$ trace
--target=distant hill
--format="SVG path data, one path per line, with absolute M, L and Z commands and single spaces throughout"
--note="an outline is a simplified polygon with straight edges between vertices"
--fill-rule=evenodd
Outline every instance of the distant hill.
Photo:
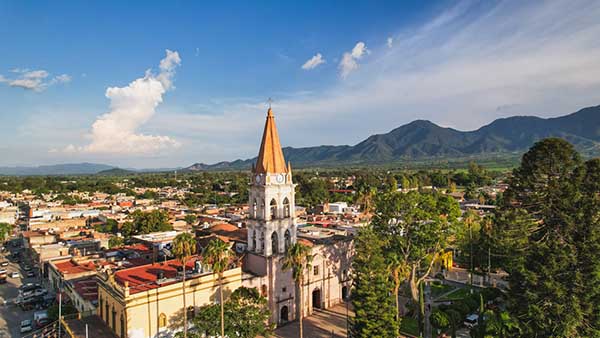
M 110 168 L 112 169 L 103 170 L 99 172 L 95 173 L 98 175 L 115 176 L 127 175 L 136 173 L 136 171 L 129 170 L 120 168 Z
M 42 166 L 30 167 L 21 166 L 17 167 L 0 167 L 0 175 L 13 175 L 18 176 L 41 175 L 67 175 L 90 174 L 95 174 L 102 171 L 114 168 L 113 166 L 103 164 L 87 163 L 75 163 L 73 164 L 43 165 Z
M 523 153 L 538 140 L 549 137 L 561 137 L 572 143 L 584 156 L 600 156 L 600 106 L 585 108 L 565 116 L 554 118 L 541 118 L 533 116 L 517 116 L 498 119 L 474 131 L 460 131 L 455 129 L 441 127 L 427 120 L 417 120 L 397 128 L 385 134 L 372 135 L 354 146 L 322 146 L 299 148 L 285 147 L 283 151 L 286 159 L 296 166 L 380 164 L 428 159 L 471 158 L 508 155 L 513 156 Z M 251 159 L 207 164 L 198 163 L 184 169 L 190 171 L 207 170 L 248 169 L 257 158 Z

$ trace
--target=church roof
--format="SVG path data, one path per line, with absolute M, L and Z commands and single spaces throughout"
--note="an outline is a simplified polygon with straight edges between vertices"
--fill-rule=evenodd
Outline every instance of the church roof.
M 287 173 L 288 171 L 283 154 L 277 130 L 275 123 L 275 119 L 271 107 L 268 111 L 264 130 L 261 144 L 255 170 L 255 173 Z

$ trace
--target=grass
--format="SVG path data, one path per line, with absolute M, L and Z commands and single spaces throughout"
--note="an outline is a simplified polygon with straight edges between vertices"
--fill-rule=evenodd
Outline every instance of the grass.
M 464 288 L 459 288 L 447 295 L 442 299 L 442 301 L 446 301 L 459 300 L 464 298 L 470 295 L 470 288 L 466 287 Z
M 414 336 L 418 336 L 419 334 L 418 322 L 415 318 L 409 317 L 403 317 L 401 321 L 401 325 L 400 329 L 401 333 L 408 334 Z
M 456 288 L 456 287 L 444 284 L 438 284 L 440 285 L 432 284 L 431 283 L 430 289 L 431 287 L 431 292 L 432 296 L 434 299 Z

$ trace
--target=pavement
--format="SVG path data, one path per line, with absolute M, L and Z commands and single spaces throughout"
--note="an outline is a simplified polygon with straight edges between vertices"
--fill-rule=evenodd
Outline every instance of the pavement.
M 330 338 L 339 337 L 337 338 L 347 337 L 346 322 L 346 307 L 345 302 L 334 306 L 328 309 L 320 310 L 316 308 L 312 315 L 304 318 L 303 323 L 304 338 Z M 295 338 L 299 336 L 299 321 L 294 321 L 276 329 L 274 333 L 274 337 L 281 338 Z M 348 314 L 351 318 L 354 314 L 351 309 L 348 309 Z
M 8 274 L 15 272 L 19 272 L 20 276 L 19 278 L 14 278 L 8 277 L 5 284 L 0 284 L 0 338 L 14 338 L 21 337 L 20 328 L 21 321 L 28 319 L 33 319 L 33 314 L 36 310 L 27 311 L 23 311 L 17 306 L 13 302 L 18 295 L 18 288 L 24 283 L 39 283 L 38 273 L 35 278 L 22 278 L 26 276 L 26 272 L 22 270 L 21 266 L 16 263 L 10 262 L 8 267 L 1 267 L 8 270 Z M 9 252 L 5 252 L 0 255 L 0 261 L 9 260 L 4 256 L 8 256 Z M 13 247 L 9 248 L 13 251 Z

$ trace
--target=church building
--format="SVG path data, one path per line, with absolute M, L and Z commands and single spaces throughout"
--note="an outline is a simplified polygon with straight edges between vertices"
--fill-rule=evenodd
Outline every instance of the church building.
M 291 165 L 285 161 L 276 126 L 273 111 L 269 107 L 257 161 L 253 167 L 249 195 L 250 216 L 247 224 L 248 248 L 243 267 L 242 285 L 257 288 L 267 297 L 272 316 L 271 321 L 280 325 L 295 319 L 299 311 L 303 311 L 304 316 L 311 314 L 314 309 L 326 308 L 341 302 L 348 295 L 351 284 L 349 271 L 352 251 L 352 238 L 345 233 L 332 230 L 316 231 L 303 231 L 302 227 L 298 227 L 295 211 L 295 185 L 293 181 Z M 292 271 L 282 269 L 284 255 L 288 247 L 300 240 L 311 249 L 313 259 L 310 271 L 305 271 L 303 290 L 304 299 L 298 303 L 302 305 L 297 309 L 297 298 L 299 293 L 292 277 Z

